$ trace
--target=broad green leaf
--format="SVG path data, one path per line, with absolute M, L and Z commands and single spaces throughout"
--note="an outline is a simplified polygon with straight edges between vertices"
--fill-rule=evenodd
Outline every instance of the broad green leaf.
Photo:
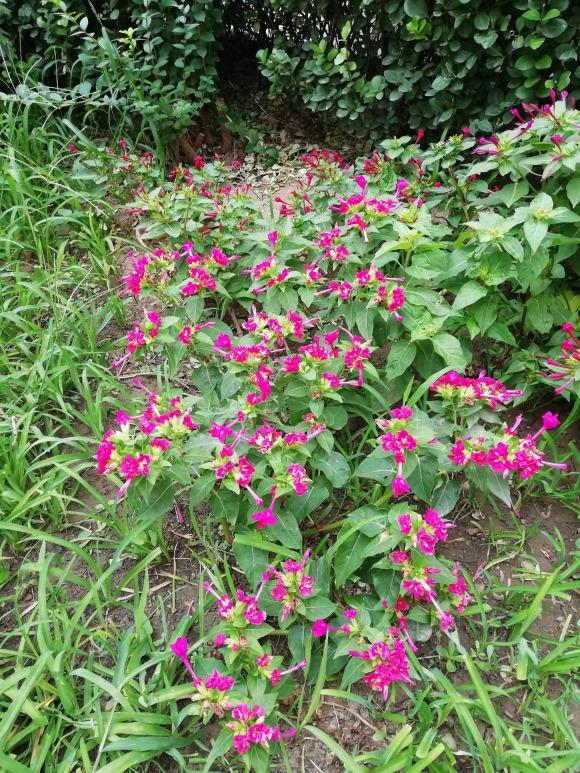
M 457 502 L 461 488 L 459 482 L 448 477 L 445 477 L 442 484 L 434 491 L 432 501 L 433 508 L 437 510 L 441 516 L 445 516 L 453 510 Z
M 302 546 L 302 538 L 296 517 L 286 506 L 281 512 L 277 514 L 277 524 L 275 525 L 266 527 L 263 531 L 264 536 L 268 539 L 279 542 L 288 547 L 294 549 L 301 550 Z
M 525 222 L 523 227 L 524 229 L 524 233 L 532 251 L 534 254 L 548 233 L 548 222 L 532 219 Z
M 388 569 L 378 568 L 374 567 L 372 571 L 373 585 L 378 596 L 381 601 L 386 601 L 388 606 L 392 607 L 396 601 L 400 593 L 401 587 L 401 581 L 403 578 L 402 572 L 395 569 Z
M 511 498 L 509 482 L 498 474 L 487 467 L 478 467 L 470 464 L 466 474 L 469 479 L 482 491 L 486 493 L 492 493 L 509 507 L 511 504 Z
M 336 552 L 334 560 L 335 578 L 335 583 L 338 588 L 342 587 L 349 578 L 353 575 L 363 562 L 366 556 L 366 550 L 372 538 L 366 536 L 359 529 L 356 532 L 346 539 Z
M 326 484 L 320 481 L 316 481 L 315 483 L 309 486 L 309 490 L 301 496 L 294 493 L 287 498 L 284 509 L 292 513 L 298 522 L 299 522 L 307 515 L 314 511 L 321 503 L 327 499 L 330 494 L 329 490 Z
M 386 369 L 387 378 L 393 379 L 406 373 L 414 361 L 416 353 L 416 344 L 410 341 L 402 339 L 395 342 L 391 348 L 388 355 Z
M 526 305 L 526 319 L 531 327 L 539 332 L 544 334 L 549 332 L 553 325 L 553 317 L 551 309 L 552 300 L 545 296 L 537 296 L 539 297 L 529 299 Z
M 425 19 L 429 18 L 428 17 L 428 13 L 427 6 L 425 0 L 405 0 L 404 5 L 404 10 L 407 15 L 411 17 L 417 17 Z
M 416 454 L 416 464 L 414 469 L 408 476 L 407 481 L 413 493 L 423 501 L 430 504 L 432 490 L 439 467 L 439 462 L 433 455 L 420 452 Z
M 476 321 L 480 329 L 481 334 L 484 335 L 488 329 L 497 319 L 497 313 L 498 299 L 496 294 L 490 292 L 487 296 L 479 301 L 470 309 L 470 313 Z
M 526 180 L 520 180 L 514 183 L 504 186 L 498 193 L 497 195 L 506 206 L 510 208 L 520 199 L 528 193 L 529 186 Z
M 265 551 L 250 545 L 241 544 L 238 540 L 235 540 L 232 549 L 237 562 L 244 573 L 250 584 L 254 589 L 258 586 L 265 571 L 268 560 L 268 553 Z
M 517 344 L 516 340 L 507 326 L 503 322 L 495 321 L 489 328 L 487 332 L 487 336 L 495 340 L 502 342 L 511 346 L 516 346 Z
M 304 600 L 305 614 L 308 620 L 314 621 L 318 619 L 324 619 L 333 614 L 336 609 L 337 605 L 329 599 L 323 596 L 318 595 L 316 596 L 312 596 Z
M 321 471 L 336 488 L 340 488 L 344 486 L 350 478 L 351 472 L 347 461 L 343 455 L 337 452 L 332 452 L 325 458 L 317 460 L 316 468 Z
M 392 454 L 386 454 L 380 447 L 376 449 L 360 464 L 355 473 L 357 477 L 369 478 L 384 483 L 391 480 L 394 477 L 395 471 Z
M 439 333 L 432 338 L 433 346 L 435 350 L 443 359 L 448 366 L 458 371 L 463 371 L 467 364 L 461 345 L 458 339 L 450 334 L 446 333 Z
M 574 176 L 568 183 L 566 187 L 566 192 L 572 206 L 574 209 L 580 202 L 580 176 Z
M 469 281 L 461 287 L 453 303 L 453 309 L 460 309 L 469 306 L 484 297 L 489 293 L 489 289 L 474 281 Z

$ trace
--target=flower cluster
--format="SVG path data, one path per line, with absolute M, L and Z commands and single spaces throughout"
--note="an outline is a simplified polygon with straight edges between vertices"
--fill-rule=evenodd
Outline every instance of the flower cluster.
M 137 325 L 128 333 L 126 346 L 128 351 L 124 356 L 112 363 L 112 368 L 119 368 L 139 350 L 152 344 L 159 335 L 162 322 L 160 315 L 156 312 L 152 311 L 145 311 L 145 320 Z
M 216 609 L 219 617 L 230 624 L 234 628 L 238 629 L 247 627 L 260 625 L 266 620 L 266 612 L 258 608 L 259 599 L 264 587 L 270 578 L 269 574 L 265 572 L 262 582 L 255 595 L 247 595 L 242 589 L 237 589 L 235 602 L 228 594 L 220 596 L 210 583 L 204 582 L 204 590 L 216 598 Z
M 427 555 L 433 555 L 438 542 L 447 540 L 448 532 L 454 525 L 445 522 L 434 508 L 428 508 L 423 516 L 416 514 L 403 514 L 398 517 L 398 523 L 402 535 L 409 538 L 409 545 L 417 548 Z M 409 560 L 409 556 L 403 549 L 391 554 L 391 560 L 401 564 Z
M 127 274 L 121 277 L 124 284 L 123 294 L 128 294 L 138 298 L 145 290 L 162 287 L 168 283 L 175 271 L 177 261 L 180 257 L 179 250 L 168 252 L 161 248 L 157 248 L 151 253 L 137 255 L 134 251 L 129 251 L 130 268 Z
M 250 707 L 244 703 L 239 703 L 231 712 L 231 721 L 226 723 L 226 727 L 234 732 L 233 742 L 236 752 L 241 755 L 250 752 L 252 745 L 259 745 L 267 749 L 270 742 L 278 742 L 283 739 L 293 738 L 295 732 L 292 727 L 283 732 L 278 724 L 274 726 L 266 725 L 264 719 L 266 711 L 259 706 Z
M 403 475 L 403 466 L 406 460 L 406 453 L 415 451 L 417 447 L 417 442 L 415 437 L 407 431 L 413 412 L 411 408 L 404 406 L 390 411 L 391 419 L 376 421 L 379 427 L 388 431 L 379 438 L 382 449 L 393 454 L 397 469 L 396 475 L 392 483 L 393 495 L 397 497 L 409 492 L 409 485 Z
M 405 300 L 405 290 L 399 285 L 405 280 L 401 277 L 387 277 L 375 267 L 372 263 L 368 268 L 357 271 L 353 282 L 346 281 L 330 280 L 326 289 L 321 290 L 315 293 L 316 297 L 328 294 L 333 295 L 344 301 L 354 299 L 360 300 L 370 305 L 384 308 L 393 313 L 397 321 L 402 321 L 402 317 L 398 310 L 404 306 Z
M 96 452 L 97 470 L 99 475 L 118 472 L 125 481 L 119 490 L 119 499 L 124 496 L 130 484 L 139 478 L 147 478 L 153 470 L 159 471 L 163 466 L 171 466 L 172 452 L 180 452 L 184 442 L 193 430 L 199 429 L 199 425 L 192 421 L 189 411 L 183 408 L 180 397 L 170 397 L 147 391 L 149 398 L 148 407 L 140 414 L 131 417 L 125 411 L 118 411 L 116 415 L 117 429 L 110 428 L 104 434 Z M 146 389 L 139 381 L 135 383 Z
M 301 160 L 311 169 L 313 174 L 320 179 L 334 179 L 346 169 L 348 165 L 340 154 L 336 151 L 322 150 L 313 149 L 310 153 L 301 155 Z
M 411 685 L 410 666 L 404 641 L 395 633 L 388 636 L 385 640 L 373 643 L 365 650 L 350 650 L 349 654 L 353 657 L 362 659 L 371 669 L 363 678 L 364 682 L 374 691 L 381 693 L 384 699 L 388 698 L 390 686 L 394 683 L 400 682 Z
M 314 588 L 314 582 L 313 577 L 307 574 L 305 570 L 311 551 L 307 549 L 300 562 L 288 558 L 282 565 L 282 572 L 269 564 L 268 568 L 275 578 L 275 584 L 271 592 L 272 599 L 282 604 L 281 620 L 284 621 L 289 615 L 293 615 L 299 607 L 301 600 L 307 598 L 313 594 Z
M 236 703 L 230 692 L 234 686 L 234 680 L 231 676 L 222 674 L 216 669 L 204 678 L 196 674 L 188 657 L 188 643 L 186 637 L 179 637 L 170 646 L 172 653 L 181 660 L 191 677 L 194 689 L 192 701 L 200 704 L 200 711 L 203 716 L 208 718 L 212 715 L 223 717 L 225 711 L 232 709 Z
M 511 472 L 518 472 L 521 479 L 529 478 L 538 473 L 543 466 L 562 469 L 566 469 L 566 464 L 562 464 L 545 461 L 543 452 L 538 449 L 537 440 L 542 433 L 559 425 L 558 416 L 547 411 L 542 418 L 542 427 L 534 434 L 521 438 L 515 433 L 523 418 L 519 415 L 511 428 L 505 427 L 501 433 L 488 437 L 482 435 L 457 439 L 452 447 L 448 457 L 457 467 L 472 463 L 479 467 L 488 467 L 495 472 L 501 474 L 503 478 L 508 478 Z
M 565 323 L 562 328 L 566 335 L 566 337 L 560 346 L 561 351 L 560 355 L 551 358 L 547 356 L 543 358 L 552 372 L 547 374 L 547 378 L 554 381 L 563 381 L 555 390 L 556 394 L 561 394 L 574 383 L 580 381 L 580 341 L 574 332 L 574 325 L 571 323 Z
M 523 394 L 523 390 L 510 390 L 501 382 L 485 375 L 485 371 L 481 371 L 476 379 L 462 376 L 455 371 L 450 371 L 438 379 L 431 385 L 430 390 L 436 393 L 442 398 L 465 405 L 473 405 L 478 402 L 485 403 L 495 411 L 499 404 L 504 404 Z
M 224 727 L 233 732 L 233 747 L 236 753 L 242 755 L 248 753 L 254 743 L 268 749 L 269 742 L 278 742 L 283 739 L 291 738 L 294 734 L 294 728 L 282 731 L 280 725 L 270 726 L 265 724 L 266 711 L 258 705 L 252 707 L 232 694 L 235 682 L 230 675 L 222 674 L 215 668 L 204 678 L 197 675 L 188 656 L 188 640 L 184 637 L 178 637 L 170 646 L 172 653 L 181 661 L 191 677 L 194 690 L 190 700 L 199 707 L 199 711 L 206 721 L 213 717 L 224 718 L 227 711 L 229 715 L 224 721 Z

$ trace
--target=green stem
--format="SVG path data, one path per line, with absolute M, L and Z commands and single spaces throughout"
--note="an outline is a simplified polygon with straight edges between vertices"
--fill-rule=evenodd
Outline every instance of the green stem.
M 348 518 L 343 518 L 326 525 L 307 529 L 302 532 L 303 536 L 310 536 L 330 533 L 340 528 L 344 524 L 348 521 Z

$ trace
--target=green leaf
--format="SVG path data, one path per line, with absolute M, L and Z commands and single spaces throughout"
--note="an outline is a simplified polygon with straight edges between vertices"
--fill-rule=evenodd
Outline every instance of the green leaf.
M 517 344 L 516 340 L 507 326 L 503 322 L 496 321 L 491 325 L 487 331 L 487 336 L 495 340 L 502 342 L 511 346 L 516 346 Z
M 453 309 L 461 309 L 471 305 L 487 295 L 489 291 L 486 287 L 474 281 L 469 281 L 461 287 L 453 303 Z
M 167 480 L 159 480 L 154 486 L 150 494 L 146 506 L 138 511 L 138 518 L 145 520 L 152 518 L 159 518 L 170 510 L 173 504 L 176 492 L 173 482 L 167 482 Z
M 230 371 L 225 373 L 221 381 L 220 394 L 221 400 L 226 400 L 239 392 L 241 387 L 242 382 Z
M 361 679 L 366 674 L 366 664 L 361 658 L 351 657 L 348 661 L 345 667 L 342 675 L 341 686 L 343 689 L 347 689 L 353 684 Z
M 295 662 L 303 660 L 305 656 L 306 646 L 306 638 L 309 632 L 309 628 L 305 624 L 297 623 L 288 628 L 288 647 Z
M 456 504 L 460 493 L 460 485 L 458 481 L 454 480 L 449 477 L 445 477 L 443 484 L 438 487 L 433 494 L 432 507 L 438 511 L 441 516 L 445 516 L 452 511 Z
M 345 40 L 349 37 L 352 27 L 350 20 L 343 25 L 341 32 L 341 37 L 344 41 Z
M 337 452 L 332 452 L 325 458 L 317 460 L 316 468 L 321 471 L 336 488 L 340 488 L 344 486 L 350 478 L 351 472 L 347 461 L 343 455 Z
M 511 497 L 509 485 L 509 481 L 487 467 L 477 467 L 471 464 L 466 473 L 467 477 L 482 491 L 486 493 L 490 492 L 502 501 L 508 506 L 511 506 Z
M 285 547 L 263 539 L 260 534 L 246 532 L 236 534 L 234 541 L 234 547 L 238 544 L 252 547 L 279 555 L 299 561 L 301 558 L 300 554 Z
M 384 483 L 388 482 L 394 477 L 395 471 L 392 454 L 386 454 L 380 447 L 376 449 L 360 464 L 355 473 L 357 477 L 369 478 Z
M 192 508 L 196 507 L 199 503 L 207 499 L 210 493 L 212 492 L 216 482 L 215 475 L 211 473 L 196 478 L 190 488 L 190 507 Z
M 335 583 L 338 588 L 342 587 L 361 565 L 366 557 L 366 551 L 368 546 L 372 539 L 363 534 L 360 530 L 358 530 L 344 541 L 336 552 L 334 561 L 335 577 Z
M 497 313 L 498 299 L 495 293 L 489 293 L 485 298 L 477 302 L 469 311 L 478 324 L 481 334 L 484 334 L 497 318 Z
M 333 614 L 336 609 L 337 605 L 329 599 L 323 596 L 311 596 L 304 601 L 305 611 L 305 615 L 309 620 L 314 621 L 318 619 L 324 619 Z
M 286 499 L 285 509 L 292 513 L 299 522 L 307 515 L 316 509 L 330 494 L 329 490 L 326 484 L 317 480 L 315 483 L 310 486 L 308 492 L 300 496 L 294 493 Z
M 532 251 L 534 254 L 548 233 L 548 222 L 533 219 L 525 221 L 524 226 L 524 233 Z
M 346 424 L 348 420 L 348 413 L 342 405 L 330 405 L 325 407 L 323 415 L 324 423 L 327 427 L 337 430 L 343 428 Z
M 544 334 L 549 332 L 553 325 L 553 319 L 551 307 L 554 301 L 545 296 L 537 296 L 539 297 L 529 299 L 526 305 L 526 318 L 528 323 L 531 327 L 539 332 Z
M 388 354 L 386 369 L 386 376 L 390 379 L 394 379 L 406 373 L 413 362 L 416 354 L 416 346 L 413 342 L 401 339 L 395 342 L 391 348 Z
M 493 29 L 483 32 L 479 32 L 474 35 L 474 40 L 481 45 L 483 49 L 488 49 L 496 42 L 498 38 L 498 34 Z
M 403 577 L 402 572 L 390 569 L 375 568 L 372 571 L 373 584 L 380 601 L 386 601 L 388 606 L 392 608 L 400 593 L 401 587 L 401 581 Z
M 439 333 L 431 339 L 435 350 L 443 359 L 448 366 L 458 371 L 463 371 L 468 364 L 462 350 L 459 340 L 455 337 L 447 333 Z
M 580 202 L 580 176 L 576 176 L 571 179 L 568 183 L 566 187 L 566 191 L 569 201 L 574 209 Z
M 233 732 L 225 728 L 224 728 L 213 742 L 209 753 L 205 762 L 203 773 L 207 773 L 210 771 L 215 760 L 225 755 L 232 746 Z
M 425 19 L 429 18 L 428 17 L 428 12 L 425 0 L 405 0 L 404 5 L 404 10 L 407 16 L 413 17 L 417 17 Z
M 414 494 L 424 502 L 430 503 L 431 495 L 433 487 L 439 468 L 439 463 L 437 459 L 430 454 L 426 455 L 420 453 L 416 455 L 416 466 L 410 474 L 407 479 L 409 485 Z
M 524 180 L 520 180 L 514 183 L 505 186 L 496 194 L 507 207 L 511 208 L 515 203 L 529 192 L 529 184 Z
M 277 525 L 266 527 L 263 531 L 264 536 L 269 539 L 280 542 L 290 548 L 300 550 L 302 547 L 302 538 L 296 517 L 288 508 L 284 508 L 282 513 L 277 515 Z
M 235 540 L 233 546 L 233 552 L 239 566 L 242 570 L 253 588 L 256 588 L 260 582 L 263 574 L 265 572 L 268 561 L 268 553 L 258 548 L 248 545 L 241 544 L 238 540 Z

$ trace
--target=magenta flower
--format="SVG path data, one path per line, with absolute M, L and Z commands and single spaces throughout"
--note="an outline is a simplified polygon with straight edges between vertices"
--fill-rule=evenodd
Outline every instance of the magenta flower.
M 325 621 L 321 619 L 317 619 L 311 628 L 312 635 L 316 638 L 321 638 L 326 634 L 329 629 L 329 627 Z
M 410 490 L 409 486 L 406 480 L 400 475 L 396 476 L 391 485 L 392 487 L 394 497 L 396 498 L 405 494 L 409 492 Z
M 192 333 L 192 329 L 189 325 L 185 325 L 180 331 L 177 336 L 179 341 L 185 345 L 188 345 L 190 342 Z
M 255 521 L 258 529 L 262 529 L 267 527 L 276 525 L 277 521 L 273 508 L 273 504 L 270 504 L 268 507 L 262 510 L 258 511 L 251 515 L 251 519 Z

